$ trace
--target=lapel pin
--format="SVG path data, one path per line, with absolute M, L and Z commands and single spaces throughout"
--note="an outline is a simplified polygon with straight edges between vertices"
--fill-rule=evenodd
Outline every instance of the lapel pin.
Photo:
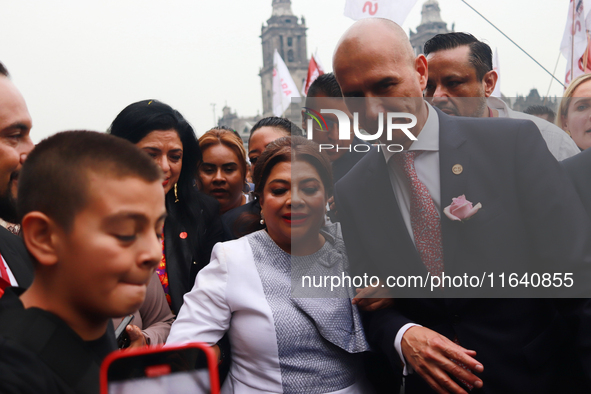
M 456 175 L 458 175 L 462 173 L 463 171 L 463 166 L 460 164 L 455 164 L 452 168 L 452 173 Z
M 185 232 L 181 232 L 179 236 L 180 236 L 181 239 L 186 239 L 187 237 L 187 233 Z

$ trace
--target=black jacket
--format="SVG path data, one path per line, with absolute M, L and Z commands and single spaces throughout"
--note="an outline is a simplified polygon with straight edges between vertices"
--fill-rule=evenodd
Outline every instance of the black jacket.
M 463 194 L 474 203 L 481 202 L 483 208 L 467 222 L 452 222 L 440 211 L 445 274 L 451 276 L 484 270 L 498 274 L 524 271 L 543 273 L 548 266 L 556 272 L 570 272 L 591 263 L 591 226 L 582 206 L 563 170 L 549 152 L 535 125 L 528 121 L 450 117 L 437 110 L 439 119 L 439 147 L 441 203 L 442 208 L 451 203 L 452 198 Z M 591 378 L 590 301 L 584 300 L 485 298 L 441 299 L 403 298 L 400 292 L 395 307 L 367 314 L 366 334 L 369 341 L 388 355 L 394 366 L 401 362 L 393 345 L 399 329 L 407 323 L 415 322 L 438 332 L 477 352 L 476 358 L 485 367 L 481 377 L 485 386 L 478 392 L 495 393 L 512 393 L 589 392 L 579 384 L 571 392 L 564 387 L 583 377 L 564 378 L 560 373 L 570 360 L 580 361 Z M 393 192 L 386 162 L 382 152 L 369 152 L 336 186 L 336 202 L 353 273 L 383 276 L 425 276 L 427 272 L 410 237 Z M 415 373 L 406 379 L 406 394 L 431 392 Z M 581 289 L 588 288 L 587 277 L 576 275 Z M 451 170 L 459 163 L 464 171 L 458 174 Z M 507 295 L 513 289 L 504 288 Z M 478 294 L 475 288 L 470 294 Z
M 32 284 L 34 270 L 32 261 L 21 238 L 20 238 L 4 228 L 0 226 L 0 253 L 5 260 L 21 288 L 27 288 Z
M 212 249 L 215 244 L 223 240 L 222 224 L 219 214 L 219 203 L 213 198 L 196 191 L 192 195 L 190 207 L 180 202 L 176 203 L 172 193 L 167 194 L 166 205 L 168 216 L 165 222 L 164 229 L 165 251 L 172 311 L 177 314 L 183 302 L 183 295 L 192 289 L 197 274 L 203 267 L 209 263 Z
M 591 149 L 588 149 L 580 153 L 561 162 L 569 175 L 574 184 L 578 194 L 589 216 L 591 217 Z

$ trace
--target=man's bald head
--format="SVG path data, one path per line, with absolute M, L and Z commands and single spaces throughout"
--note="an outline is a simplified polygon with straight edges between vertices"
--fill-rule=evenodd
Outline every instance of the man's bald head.
M 408 60 L 413 62 L 415 58 L 414 52 L 406 34 L 400 26 L 391 20 L 383 18 L 366 18 L 358 21 L 349 28 L 338 41 L 333 57 L 333 66 L 337 61 L 342 60 L 342 55 L 351 49 L 361 48 L 367 45 L 373 45 L 386 42 L 389 45 L 395 45 L 400 52 L 398 53 L 406 55 Z
M 427 108 L 422 98 L 427 79 L 427 59 L 422 55 L 415 57 L 408 38 L 400 26 L 387 19 L 371 18 L 358 21 L 345 32 L 337 45 L 333 58 L 334 73 L 350 112 L 359 114 L 359 122 L 364 129 L 371 132 L 379 129 L 380 113 L 383 120 L 386 112 L 405 112 L 417 116 L 417 126 L 411 131 L 417 135 L 427 117 Z M 402 134 L 392 139 L 405 144 L 409 142 L 407 136 Z
M 391 20 L 380 18 L 366 18 L 358 21 L 345 32 L 337 44 L 333 57 L 333 67 L 336 78 L 342 88 L 350 82 L 354 82 L 350 77 L 354 74 L 364 73 L 363 69 L 381 67 L 398 73 L 405 68 L 417 69 L 417 61 L 425 56 L 415 57 L 414 52 L 407 36 L 401 27 Z M 411 93 L 408 97 L 422 97 L 423 88 Z M 348 93 L 345 88 L 342 95 L 347 97 Z M 426 73 L 426 60 L 425 63 L 425 75 Z M 349 72 L 354 69 L 354 73 Z

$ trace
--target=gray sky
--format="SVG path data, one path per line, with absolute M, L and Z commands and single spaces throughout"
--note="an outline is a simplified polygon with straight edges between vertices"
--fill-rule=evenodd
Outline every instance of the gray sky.
M 226 103 L 241 115 L 253 115 L 262 110 L 259 68 L 263 65 L 260 37 L 262 23 L 270 17 L 272 0 L 103 0 L 99 1 L 81 0 L 0 0 L 0 60 L 7 66 L 28 104 L 34 123 L 32 135 L 35 142 L 58 131 L 81 128 L 104 131 L 123 108 L 134 101 L 151 98 L 159 99 L 178 109 L 193 125 L 200 135 L 214 124 L 211 103 L 216 103 L 216 116 Z M 568 8 L 568 0 L 466 0 L 552 72 L 557 61 Z M 459 0 L 439 0 L 443 20 L 450 26 L 455 22 L 455 30 L 469 32 L 498 50 L 501 70 L 501 90 L 506 96 L 525 95 L 535 86 L 543 96 L 550 85 L 550 76 Z M 338 38 L 354 21 L 343 16 L 345 0 L 292 0 L 292 9 L 297 16 L 305 16 L 308 29 L 308 54 L 316 51 L 325 68 L 332 71 L 331 56 Z M 419 0 L 403 26 L 407 32 L 419 24 L 423 0 Z M 556 74 L 563 81 L 566 61 L 561 56 Z M 549 94 L 561 96 L 563 89 L 554 81 Z

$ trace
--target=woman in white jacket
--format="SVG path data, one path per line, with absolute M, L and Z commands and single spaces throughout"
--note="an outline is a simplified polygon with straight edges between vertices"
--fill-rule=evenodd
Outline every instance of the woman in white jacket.
M 229 376 L 221 391 L 226 393 L 366 393 L 359 376 L 361 352 L 368 350 L 357 309 L 350 301 L 351 289 L 316 288 L 311 285 L 313 278 L 342 274 L 347 267 L 346 253 L 338 225 L 323 227 L 327 200 L 333 191 L 329 159 L 319 152 L 317 145 L 301 137 L 285 137 L 271 143 L 257 161 L 254 171 L 255 192 L 260 200 L 262 217 L 254 218 L 267 227 L 236 240 L 214 246 L 211 262 L 198 275 L 193 290 L 185 295 L 184 304 L 172 328 L 167 343 L 205 342 L 213 345 L 228 331 L 232 347 L 232 364 Z

